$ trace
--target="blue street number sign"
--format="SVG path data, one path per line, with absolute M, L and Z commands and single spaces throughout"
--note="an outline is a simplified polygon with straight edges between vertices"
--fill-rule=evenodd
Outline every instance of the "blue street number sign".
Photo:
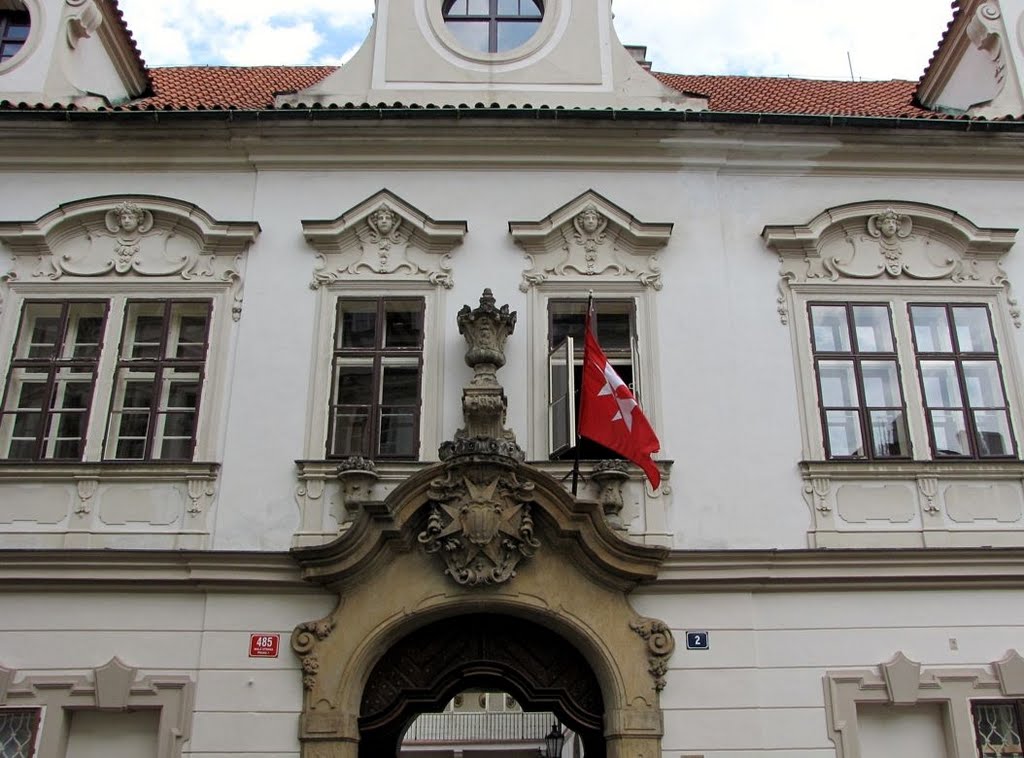
M 708 632 L 704 631 L 687 631 L 686 636 L 686 648 L 689 650 L 708 650 L 710 642 Z

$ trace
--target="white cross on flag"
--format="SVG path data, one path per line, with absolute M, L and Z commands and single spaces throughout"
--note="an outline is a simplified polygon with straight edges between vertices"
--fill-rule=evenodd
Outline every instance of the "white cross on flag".
M 660 485 L 660 473 L 650 454 L 660 451 L 660 442 L 628 387 L 614 370 L 598 343 L 593 328 L 593 309 L 589 308 L 586 320 L 582 382 L 579 415 L 579 434 L 616 452 L 636 464 L 643 470 L 655 489 Z

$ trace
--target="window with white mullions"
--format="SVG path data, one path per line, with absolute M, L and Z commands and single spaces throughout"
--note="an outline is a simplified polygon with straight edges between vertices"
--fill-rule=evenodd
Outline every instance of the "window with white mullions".
M 972 702 L 972 715 L 979 758 L 1010 758 L 1024 755 L 1022 744 L 1022 705 L 1020 701 L 989 701 L 977 700 Z
M 549 346 L 548 369 L 548 414 L 550 454 L 552 459 L 569 458 L 575 456 L 576 428 L 583 361 L 584 329 L 587 305 L 587 299 L 551 299 L 548 304 L 548 340 Z M 632 300 L 595 299 L 594 303 L 596 336 L 611 365 L 642 404 L 638 383 L 639 375 L 633 368 L 638 365 L 635 320 L 635 306 Z M 580 457 L 587 459 L 621 458 L 617 454 L 590 440 L 582 439 L 580 443 Z
M 126 307 L 121 346 L 110 411 L 105 458 L 117 460 L 191 460 L 195 446 L 202 385 L 209 337 L 210 301 L 148 300 L 129 301 Z
M 910 454 L 905 409 L 889 308 L 885 304 L 811 303 L 809 309 L 819 403 L 828 458 L 879 459 L 908 458 Z
M 442 9 L 442 16 L 446 26 L 462 46 L 475 52 L 492 53 L 508 51 L 525 44 L 539 28 L 544 10 L 541 0 L 445 0 Z
M 23 309 L 0 417 L 0 454 L 10 460 L 80 460 L 83 456 L 87 429 L 107 311 L 107 303 L 82 301 L 36 302 L 28 301 Z
M 327 456 L 332 458 L 360 455 L 373 458 L 413 459 L 418 456 L 423 354 L 423 331 L 424 299 L 394 297 L 373 299 L 342 298 L 338 303 L 335 337 Z
M 35 749 L 40 719 L 40 710 L 36 708 L 0 708 L 0 757 L 5 758 L 32 758 L 35 754 Z
M 981 305 L 931 304 L 911 304 L 909 308 L 914 344 L 924 399 L 926 420 L 934 457 L 994 458 L 1015 456 L 1015 446 L 1010 427 L 1008 406 L 988 308 Z

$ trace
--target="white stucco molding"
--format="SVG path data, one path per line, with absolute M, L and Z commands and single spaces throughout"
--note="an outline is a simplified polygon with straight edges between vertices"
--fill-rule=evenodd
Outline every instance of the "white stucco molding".
M 763 228 L 762 237 L 769 248 L 779 256 L 780 264 L 778 311 L 783 324 L 788 323 L 792 291 L 808 286 L 869 284 L 878 285 L 911 285 L 915 282 L 1005 292 L 1007 306 L 1016 327 L 1021 327 L 1021 311 L 999 262 L 1013 246 L 1017 228 L 981 228 L 955 211 L 927 204 L 895 200 L 871 200 L 827 209 L 803 225 L 770 225 Z
M 921 664 L 910 659 L 902 652 L 898 652 L 888 661 L 870 670 L 843 670 L 826 672 L 824 686 L 829 736 L 836 746 L 837 758 L 861 758 L 857 704 L 878 704 L 911 707 L 920 703 L 939 704 L 942 708 L 952 755 L 975 756 L 975 742 L 970 703 L 972 699 L 1018 697 L 1024 690 L 1024 661 L 1016 650 L 1009 650 L 1001 660 L 983 668 L 924 669 Z
M 220 222 L 198 206 L 171 198 L 147 195 L 113 195 L 86 199 L 63 204 L 36 220 L 0 222 L 0 240 L 13 253 L 13 267 L 0 277 L 8 286 L 18 282 L 57 282 L 66 278 L 114 281 L 126 278 L 203 283 L 220 283 L 231 288 L 233 296 L 233 315 L 236 321 L 241 313 L 244 255 L 261 230 L 257 222 Z
M 137 709 L 160 709 L 156 758 L 175 758 L 181 755 L 183 743 L 190 738 L 194 699 L 194 683 L 190 677 L 161 675 L 140 676 L 138 669 L 126 665 L 115 657 L 105 664 L 92 670 L 92 675 L 26 676 L 17 681 L 17 672 L 0 666 L 0 706 L 45 708 L 39 736 L 38 754 L 42 756 L 64 755 L 67 745 L 71 714 L 77 710 L 126 711 Z
M 388 190 L 382 189 L 333 220 L 305 220 L 301 222 L 306 240 L 318 253 L 311 288 L 315 289 L 343 278 L 363 277 L 428 281 L 432 284 L 446 288 L 453 287 L 450 262 L 452 250 L 461 243 L 468 229 L 466 221 L 436 221 Z
M 662 284 L 656 253 L 666 245 L 673 230 L 673 223 L 645 223 L 593 190 L 588 190 L 539 221 L 509 221 L 509 231 L 516 243 L 526 254 L 528 266 L 524 272 L 520 290 L 527 293 L 531 287 L 552 279 L 567 281 L 585 281 L 590 279 L 617 280 L 633 280 L 659 291 Z

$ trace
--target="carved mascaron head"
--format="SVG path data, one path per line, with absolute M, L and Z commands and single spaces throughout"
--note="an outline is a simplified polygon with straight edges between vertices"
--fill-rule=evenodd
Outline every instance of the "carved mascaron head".
M 480 306 L 472 311 L 467 304 L 458 312 L 458 324 L 460 333 L 464 335 L 469 345 L 465 360 L 470 367 L 475 367 L 480 364 L 489 364 L 499 368 L 505 364 L 504 347 L 508 336 L 513 333 L 517 316 L 516 312 L 510 312 L 508 305 L 503 305 L 500 309 L 495 306 L 496 301 L 490 289 L 485 289 L 480 299 Z
M 873 237 L 878 238 L 884 244 L 894 244 L 898 238 L 906 238 L 911 234 L 913 220 L 908 216 L 899 214 L 890 207 L 881 213 L 869 217 L 867 226 L 869 234 Z
M 125 236 L 131 236 L 148 231 L 152 227 L 153 221 L 151 212 L 143 209 L 134 203 L 126 201 L 119 204 L 112 210 L 107 212 L 105 219 L 107 227 L 111 232 L 120 233 Z
M 396 216 L 392 210 L 386 206 L 382 205 L 373 212 L 370 219 L 371 224 L 381 236 L 386 237 L 397 227 L 397 220 Z

